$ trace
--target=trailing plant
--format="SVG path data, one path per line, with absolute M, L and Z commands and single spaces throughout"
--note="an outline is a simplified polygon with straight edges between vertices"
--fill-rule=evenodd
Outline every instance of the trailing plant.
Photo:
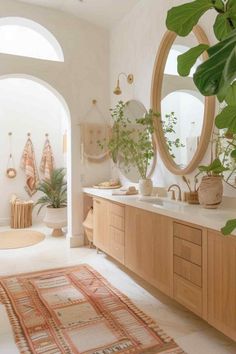
M 166 114 L 165 116 L 165 120 L 162 120 L 162 127 L 164 135 L 166 139 L 167 147 L 172 158 L 174 158 L 176 157 L 173 152 L 173 147 L 179 148 L 184 147 L 185 147 L 185 145 L 181 143 L 180 138 L 172 139 L 167 135 L 172 134 L 176 134 L 175 127 L 177 124 L 177 120 L 178 120 L 174 112 L 169 113 L 171 114 Z
M 216 126 L 220 129 L 225 129 L 230 133 L 236 134 L 236 80 L 236 42 L 236 0 L 195 0 L 173 8 L 168 11 L 166 23 L 168 29 L 175 32 L 180 36 L 187 36 L 198 23 L 201 17 L 209 10 L 214 10 L 216 14 L 215 22 L 213 28 L 218 43 L 212 46 L 201 44 L 189 50 L 178 57 L 178 71 L 181 76 L 188 76 L 191 69 L 203 52 L 207 51 L 209 58 L 198 66 L 193 76 L 194 83 L 204 96 L 217 96 L 219 102 L 225 102 L 225 106 L 221 112 L 216 116 Z M 230 227 L 224 227 L 221 231 L 225 234 L 232 232 L 232 226 L 236 227 L 236 220 L 230 220 Z M 231 152 L 232 157 L 236 156 L 236 148 Z
M 125 114 L 125 105 L 121 100 L 111 111 L 111 116 L 113 120 L 113 124 L 112 133 L 109 141 L 98 141 L 99 146 L 103 149 L 107 146 L 113 162 L 123 167 L 125 171 L 129 171 L 132 166 L 136 167 L 141 178 L 146 179 L 148 172 L 148 167 L 154 156 L 154 151 L 152 137 L 154 130 L 154 119 L 157 119 L 160 115 L 150 110 L 146 113 L 144 117 L 136 118 L 134 124 Z
M 227 168 L 228 173 L 224 174 L 224 180 L 226 184 L 235 189 L 236 189 L 235 181 L 235 177 L 233 181 L 232 183 L 231 180 L 233 176 L 234 178 L 236 173 L 236 158 L 235 154 L 236 142 L 236 134 L 229 133 L 229 132 L 224 129 L 225 130 L 219 130 L 219 132 L 214 134 L 215 136 L 215 144 L 216 156 L 218 156 L 223 165 Z
M 40 207 L 38 211 L 39 214 L 41 210 L 44 206 L 46 206 L 52 208 L 61 208 L 66 206 L 67 204 L 67 183 L 65 179 L 66 171 L 64 168 L 58 168 L 60 169 L 55 169 L 52 171 L 50 179 L 45 179 L 40 182 L 37 191 L 43 192 L 43 196 L 39 198 L 37 202 L 36 201 L 35 206 L 40 205 Z

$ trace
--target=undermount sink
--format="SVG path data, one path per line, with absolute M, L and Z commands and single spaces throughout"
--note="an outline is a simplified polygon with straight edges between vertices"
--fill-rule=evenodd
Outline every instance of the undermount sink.
M 172 209 L 179 209 L 183 206 L 181 202 L 168 200 L 164 200 L 159 198 L 152 198 L 148 199 L 144 198 L 140 198 L 139 201 L 142 202 L 150 204 L 154 206 L 167 208 Z

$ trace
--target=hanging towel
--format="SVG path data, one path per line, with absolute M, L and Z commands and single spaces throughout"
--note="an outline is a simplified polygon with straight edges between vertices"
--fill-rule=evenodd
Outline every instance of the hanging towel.
M 25 189 L 30 196 L 31 196 L 36 193 L 39 180 L 38 174 L 35 157 L 34 150 L 32 142 L 30 138 L 28 138 L 25 146 L 24 149 L 21 160 L 21 167 L 25 173 L 26 178 L 26 182 Z
M 54 159 L 52 149 L 50 142 L 48 138 L 46 138 L 46 139 L 43 150 L 40 166 L 40 170 L 43 174 L 45 179 L 50 179 L 52 171 L 54 168 Z

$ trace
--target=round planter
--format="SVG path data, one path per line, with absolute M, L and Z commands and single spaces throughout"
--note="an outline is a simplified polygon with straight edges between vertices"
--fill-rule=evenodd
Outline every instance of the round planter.
M 222 177 L 218 176 L 214 176 L 210 177 L 206 176 L 204 177 L 203 177 L 200 185 L 198 193 L 199 199 L 199 203 L 205 208 L 211 209 L 215 209 L 218 208 L 222 201 L 223 192 L 223 188 Z
M 53 230 L 51 235 L 56 237 L 59 236 L 63 236 L 64 234 L 61 228 L 67 226 L 67 207 L 57 208 L 46 207 L 46 214 L 44 220 L 43 220 L 47 227 L 52 228 Z
M 150 196 L 152 193 L 153 188 L 153 184 L 151 179 L 140 179 L 139 182 L 139 191 L 142 196 Z

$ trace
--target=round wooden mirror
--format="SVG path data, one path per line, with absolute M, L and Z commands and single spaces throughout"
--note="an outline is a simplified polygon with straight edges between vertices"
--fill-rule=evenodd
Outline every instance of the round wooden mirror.
M 152 111 L 161 113 L 161 118 L 155 122 L 155 132 L 158 149 L 161 157 L 167 169 L 176 175 L 184 175 L 193 172 L 197 167 L 203 158 L 205 154 L 210 141 L 214 121 L 215 107 L 215 97 L 203 97 L 195 86 L 193 80 L 193 73 L 198 65 L 203 61 L 207 59 L 207 53 L 205 52 L 192 69 L 188 77 L 180 77 L 177 70 L 177 57 L 191 48 L 201 43 L 209 44 L 206 34 L 198 25 L 188 37 L 179 37 L 173 32 L 167 31 L 163 38 L 158 51 L 154 68 L 152 87 Z
M 136 122 L 137 119 L 143 117 L 147 112 L 146 108 L 145 107 L 140 101 L 134 100 L 133 99 L 125 103 L 124 114 L 128 119 L 130 123 L 126 126 L 128 130 L 133 130 L 137 135 L 139 131 L 143 129 L 141 125 Z M 139 181 L 140 177 L 138 170 L 136 166 L 133 166 L 127 170 L 122 164 L 122 160 L 118 156 L 118 161 L 117 165 L 121 173 L 127 180 L 131 182 L 136 183 Z M 150 142 L 152 139 L 154 154 L 154 156 L 150 162 L 148 169 L 148 178 L 152 178 L 151 177 L 155 169 L 157 159 L 156 154 L 157 148 L 156 150 L 155 140 L 151 135 L 150 138 Z

